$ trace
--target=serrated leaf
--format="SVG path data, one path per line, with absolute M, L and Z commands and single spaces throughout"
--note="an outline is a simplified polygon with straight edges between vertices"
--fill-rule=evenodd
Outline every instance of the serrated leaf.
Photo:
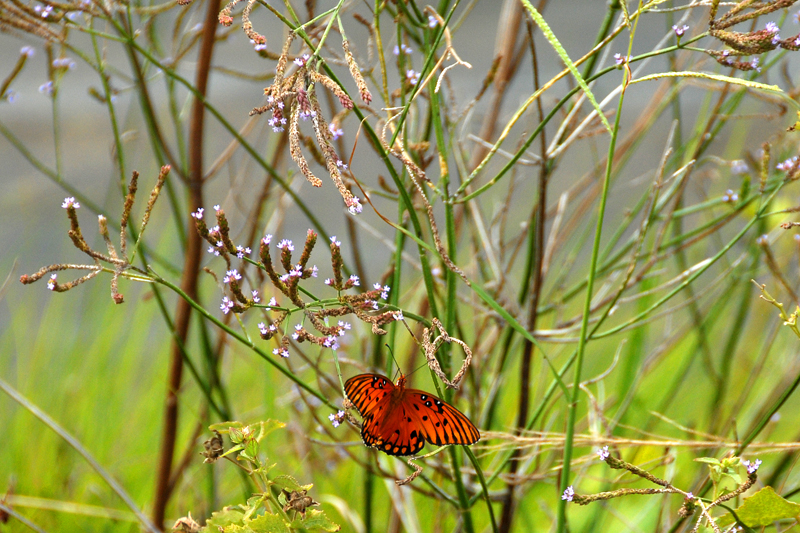
M 305 518 L 293 521 L 291 526 L 294 528 L 300 527 L 308 529 L 321 529 L 328 532 L 335 532 L 340 530 L 341 526 L 333 522 L 325 515 L 324 511 L 313 509 L 306 510 Z
M 228 434 L 231 427 L 232 428 L 240 428 L 244 427 L 244 423 L 237 421 L 227 421 L 213 424 L 208 427 L 212 431 L 217 431 L 224 434 Z
M 226 456 L 244 449 L 244 445 L 239 444 L 235 446 L 234 446 L 224 453 L 221 457 L 225 457 Z
M 293 491 L 291 490 L 300 491 L 304 490 L 306 491 L 310 490 L 313 486 L 313 484 L 302 485 L 293 477 L 289 475 L 280 475 L 275 477 L 272 481 L 273 484 L 288 491 Z
M 247 525 L 254 533 L 290 533 L 289 527 L 283 519 L 283 518 L 276 514 L 266 513 L 248 522 Z
M 694 461 L 713 465 L 722 467 L 722 465 L 720 461 L 714 458 L 706 457 L 701 457 L 699 458 L 695 458 Z
M 745 499 L 743 504 L 735 511 L 741 521 L 749 527 L 754 527 L 767 526 L 778 520 L 794 518 L 800 516 L 800 504 L 789 501 L 777 494 L 772 487 L 767 486 Z
M 257 510 L 260 509 L 265 498 L 264 494 L 260 494 L 255 496 L 248 498 L 245 509 L 244 521 L 250 520 Z
M 221 529 L 222 533 L 254 533 L 252 529 L 245 525 L 234 524 L 234 525 L 225 526 Z
M 244 514 L 242 511 L 235 509 L 222 509 L 224 510 L 214 512 L 211 517 L 206 520 L 206 528 L 212 528 L 223 527 L 234 524 L 242 525 Z M 217 529 L 209 529 L 212 531 L 217 531 Z
M 255 440 L 248 440 L 245 446 L 245 453 L 249 458 L 253 458 L 257 457 L 259 449 L 259 443 Z
M 269 419 L 259 423 L 259 432 L 255 439 L 259 442 L 265 437 L 274 431 L 278 429 L 284 428 L 286 424 L 282 422 L 275 420 Z

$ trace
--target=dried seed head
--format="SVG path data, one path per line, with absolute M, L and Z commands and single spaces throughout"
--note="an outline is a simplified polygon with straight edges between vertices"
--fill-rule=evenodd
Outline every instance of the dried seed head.
M 368 89 L 365 81 L 349 47 L 349 43 L 347 40 L 343 40 L 342 44 L 345 54 L 345 60 L 349 68 L 352 77 L 356 83 L 362 100 L 367 104 L 370 104 L 372 96 Z

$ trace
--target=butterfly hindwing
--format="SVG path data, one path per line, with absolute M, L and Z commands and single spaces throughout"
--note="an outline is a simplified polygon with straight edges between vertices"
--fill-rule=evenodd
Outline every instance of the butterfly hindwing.
M 423 391 L 410 389 L 405 394 L 404 399 L 418 419 L 418 426 L 425 439 L 432 444 L 441 446 L 450 444 L 467 445 L 473 444 L 480 439 L 480 433 L 471 421 L 462 413 L 444 401 Z

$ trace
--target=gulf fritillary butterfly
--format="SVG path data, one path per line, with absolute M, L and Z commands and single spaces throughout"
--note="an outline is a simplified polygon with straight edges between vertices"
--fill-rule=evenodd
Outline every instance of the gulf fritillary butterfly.
M 363 418 L 361 436 L 366 446 L 375 447 L 389 455 L 395 456 L 415 455 L 423 448 L 425 440 L 434 445 L 472 445 L 480 439 L 480 433 L 473 423 L 462 413 L 442 400 L 421 390 L 407 389 L 405 376 L 401 375 L 396 385 L 388 378 L 377 374 L 361 374 L 347 380 L 343 389 Z

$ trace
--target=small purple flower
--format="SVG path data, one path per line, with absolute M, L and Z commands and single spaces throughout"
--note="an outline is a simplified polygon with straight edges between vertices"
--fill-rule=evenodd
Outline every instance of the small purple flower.
M 224 314 L 228 314 L 228 313 L 234 306 L 235 305 L 233 301 L 232 301 L 227 297 L 223 297 L 222 302 L 220 306 L 220 308 L 223 313 Z
M 339 345 L 336 339 L 336 337 L 332 336 L 328 336 L 323 342 L 323 346 L 330 348 L 335 351 L 339 348 Z
M 197 211 L 191 213 L 191 216 L 196 219 L 200 221 L 203 217 L 204 209 L 202 207 L 197 209 Z
M 569 502 L 573 502 L 574 492 L 573 486 L 569 486 L 564 492 L 561 497 L 561 499 L 566 501 Z
M 260 43 L 254 45 L 254 50 L 258 52 L 268 49 L 266 43 Z
M 331 422 L 334 428 L 340 427 L 339 426 L 345 415 L 344 411 L 340 410 L 335 414 L 330 414 L 328 418 Z
M 684 25 L 680 27 L 676 25 L 672 25 L 672 29 L 677 37 L 682 37 L 685 33 L 685 32 L 689 30 L 689 26 L 688 25 Z
M 344 161 L 338 160 L 337 159 L 336 166 L 338 167 L 342 169 L 342 170 L 346 170 L 348 169 L 348 165 L 343 162 Z
M 330 278 L 326 278 L 324 281 L 325 284 L 330 286 L 331 285 L 333 284 L 333 280 Z
M 741 462 L 746 467 L 748 474 L 752 474 L 756 473 L 762 463 L 761 459 L 757 459 L 751 463 L 751 462 L 747 460 Z
M 349 322 L 345 322 L 340 320 L 339 322 L 338 320 L 338 325 L 339 327 L 344 329 L 345 330 L 349 330 L 351 329 L 351 325 Z
M 56 279 L 57 279 L 57 275 L 58 274 L 55 273 L 51 274 L 50 278 L 47 283 L 47 288 L 52 291 L 54 290 L 57 282 Z
M 287 239 L 283 239 L 278 243 L 277 247 L 280 249 L 288 249 L 288 251 L 294 251 L 294 247 L 292 241 Z
M 787 159 L 780 163 L 776 165 L 776 169 L 783 171 L 787 171 L 791 170 L 798 160 L 797 156 Z
M 274 355 L 279 355 L 284 358 L 289 358 L 289 353 L 287 349 L 283 348 L 277 348 L 272 350 Z
M 252 295 L 252 299 L 254 303 L 258 303 L 261 301 L 258 290 L 255 290 L 255 289 L 251 291 Z
M 418 83 L 419 79 L 419 73 L 418 73 L 412 69 L 410 69 L 406 71 L 406 79 L 408 80 L 411 85 L 415 85 Z
M 20 50 L 21 55 L 25 55 L 29 58 L 33 57 L 35 53 L 35 49 L 31 46 L 23 46 Z
M 686 498 L 687 500 L 691 500 L 694 499 L 694 496 L 692 492 L 688 492 L 687 494 L 686 492 Z
M 223 283 L 229 283 L 235 280 L 237 281 L 242 279 L 241 275 L 240 275 L 236 269 L 226 271 L 226 275 L 223 279 Z
M 731 163 L 731 172 L 736 175 L 744 174 L 749 171 L 749 167 L 744 160 L 736 160 Z
M 52 81 L 48 81 L 43 84 L 39 86 L 38 91 L 39 92 L 43 94 L 48 94 L 48 95 L 53 93 L 53 83 Z
M 393 319 L 394 317 L 395 321 L 400 321 L 404 320 L 404 316 L 402 310 L 395 311 L 397 312 L 392 313 Z
M 75 201 L 74 197 L 68 197 L 62 202 L 61 207 L 66 209 L 70 207 L 72 207 L 76 209 L 80 208 L 80 206 L 79 202 Z
M 261 321 L 258 325 L 258 328 L 263 336 L 267 334 L 267 330 L 266 325 L 262 322 Z
M 266 236 L 262 238 L 262 243 L 266 245 L 269 245 L 271 241 L 272 237 L 272 235 L 271 234 L 267 234 Z
M 338 139 L 339 137 L 343 136 L 343 129 L 339 128 L 333 121 L 329 125 L 329 129 L 332 135 L 333 135 L 333 139 L 334 141 Z
M 311 271 L 311 276 L 316 278 L 317 276 L 318 278 L 318 267 L 315 265 L 313 265 Z
M 355 215 L 359 214 L 363 211 L 363 207 L 358 197 L 352 197 L 351 204 L 348 210 L 350 214 Z
M 215 211 L 218 212 L 219 212 L 221 208 L 219 204 L 213 206 Z
M 435 28 L 439 23 L 438 19 L 432 15 L 428 15 L 428 27 L 431 28 Z
M 336 239 L 336 236 L 331 236 L 330 239 L 331 243 L 335 245 L 337 247 L 341 246 L 341 242 Z
M 624 57 L 620 54 L 619 53 L 615 53 L 613 57 L 614 57 L 615 63 L 618 66 L 623 64 L 626 62 L 628 58 Z
M 218 256 L 220 255 L 220 252 L 212 246 L 209 246 L 208 250 L 208 253 Z
M 275 297 L 271 297 L 268 303 L 267 304 L 268 307 L 278 307 Z
M 359 286 L 360 284 L 360 278 L 356 275 L 351 275 L 349 279 L 353 284 L 355 286 Z
M 604 446 L 602 449 L 598 449 L 597 452 L 596 452 L 600 459 L 604 461 L 608 459 L 609 455 L 608 446 Z
M 751 67 L 758 72 L 761 72 L 761 68 L 759 66 L 760 58 L 756 57 L 750 63 Z

